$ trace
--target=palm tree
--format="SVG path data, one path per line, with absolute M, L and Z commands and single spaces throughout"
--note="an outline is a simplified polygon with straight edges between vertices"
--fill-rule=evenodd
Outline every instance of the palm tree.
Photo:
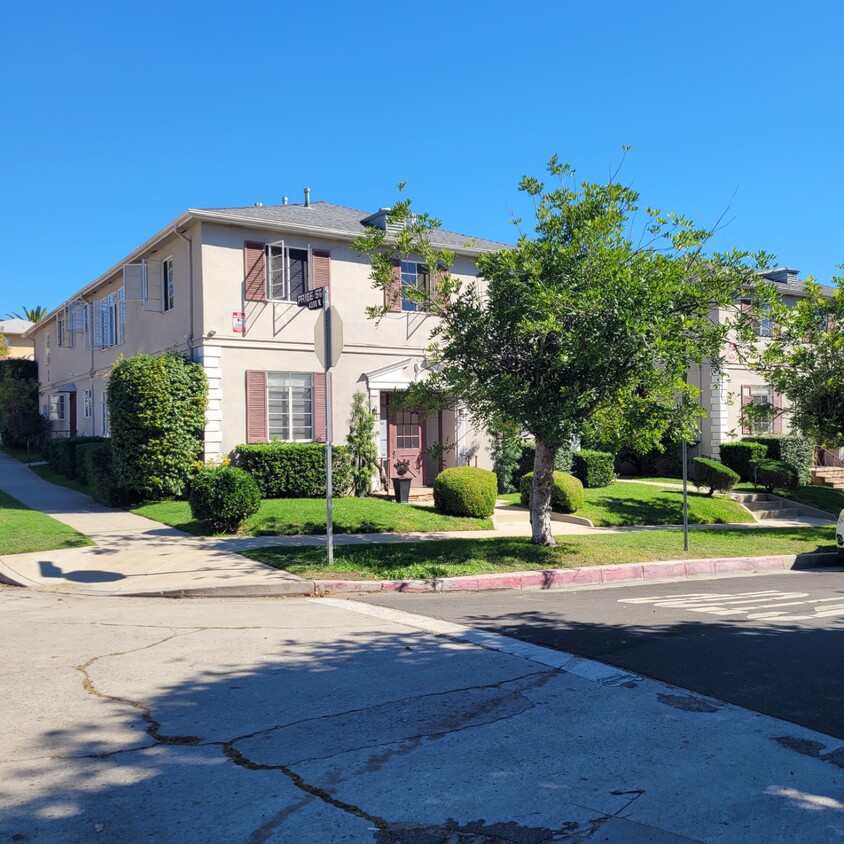
M 11 319 L 24 319 L 36 323 L 43 319 L 47 315 L 48 311 L 45 307 L 39 305 L 33 308 L 22 306 L 22 314 L 17 312 L 9 313 L 6 314 L 6 318 Z

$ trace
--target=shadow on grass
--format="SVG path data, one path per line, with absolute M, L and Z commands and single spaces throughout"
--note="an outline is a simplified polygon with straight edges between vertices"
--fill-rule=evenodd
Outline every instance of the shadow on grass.
M 682 520 L 682 490 L 669 490 L 665 489 L 648 498 L 616 495 L 608 495 L 591 499 L 581 513 L 592 519 L 596 524 L 617 526 L 666 525 L 680 524 Z M 688 492 L 690 524 L 724 524 L 740 518 L 745 513 L 731 501 L 715 498 L 699 492 Z M 720 507 L 735 510 L 726 518 L 720 515 L 710 515 Z M 599 508 L 603 513 L 592 513 L 591 507 Z

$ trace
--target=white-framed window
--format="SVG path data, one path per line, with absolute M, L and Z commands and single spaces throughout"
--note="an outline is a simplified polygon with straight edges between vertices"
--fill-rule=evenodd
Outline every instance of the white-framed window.
M 65 323 L 64 319 L 59 317 L 56 321 L 56 344 L 58 348 L 65 345 L 66 334 L 65 327 Z
M 769 310 L 769 305 L 763 304 L 758 308 L 759 314 L 758 318 L 754 318 L 753 323 L 756 335 L 762 337 L 770 337 L 772 333 L 773 324 L 769 317 L 762 316 L 765 312 Z M 750 313 L 753 311 L 755 304 L 753 299 L 745 297 L 740 299 L 740 308 L 743 313 Z
M 750 392 L 751 404 L 756 407 L 767 406 L 769 413 L 760 413 L 752 418 L 752 429 L 751 433 L 756 434 L 769 433 L 773 431 L 774 408 L 773 407 L 773 391 L 772 387 L 765 385 L 750 385 Z
M 267 245 L 267 286 L 268 298 L 272 300 L 293 302 L 299 294 L 306 292 L 309 288 L 309 249 L 303 248 L 287 247 L 283 241 Z
M 93 415 L 93 391 L 90 387 L 83 390 L 83 418 L 90 419 Z
M 403 311 L 414 312 L 421 309 L 417 303 L 407 298 L 404 291 L 408 288 L 413 288 L 422 290 L 429 294 L 431 282 L 430 274 L 427 269 L 423 264 L 413 261 L 401 261 L 402 310 Z
M 172 310 L 174 306 L 174 288 L 173 265 L 173 259 L 171 255 L 162 262 L 162 280 L 163 302 L 163 311 L 166 312 Z
M 309 373 L 277 372 L 267 372 L 267 381 L 268 433 L 270 438 L 285 441 L 312 441 L 314 437 L 313 376 Z
M 51 421 L 65 422 L 66 418 L 66 393 L 56 393 L 49 396 L 49 417 Z
M 94 305 L 94 346 L 100 350 L 125 343 L 126 336 L 126 317 L 125 288 L 121 287 L 117 292 L 107 295 Z
M 45 365 L 49 367 L 51 364 L 51 335 L 49 329 L 45 333 Z
M 107 387 L 104 386 L 101 398 L 101 412 L 102 436 L 108 437 L 110 434 L 110 416 L 107 401 Z

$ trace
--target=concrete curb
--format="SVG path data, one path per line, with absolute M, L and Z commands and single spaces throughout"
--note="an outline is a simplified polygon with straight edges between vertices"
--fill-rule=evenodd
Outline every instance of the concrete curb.
M 420 593 L 454 591 L 484 591 L 501 589 L 532 590 L 562 589 L 582 586 L 655 581 L 709 578 L 720 576 L 809 569 L 840 564 L 842 559 L 836 551 L 813 554 L 683 560 L 546 570 L 420 580 L 353 581 L 335 580 L 314 581 L 317 596 L 336 593 L 397 592 Z

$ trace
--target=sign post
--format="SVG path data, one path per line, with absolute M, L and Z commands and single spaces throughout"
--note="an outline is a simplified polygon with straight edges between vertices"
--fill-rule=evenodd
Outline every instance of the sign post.
M 297 296 L 297 306 L 321 311 L 315 326 L 314 339 L 314 349 L 325 373 L 325 434 L 326 498 L 327 562 L 330 569 L 333 565 L 333 507 L 332 400 L 333 395 L 331 370 L 338 362 L 343 344 L 342 323 L 334 308 L 330 308 L 328 288 L 321 287 L 306 292 Z

